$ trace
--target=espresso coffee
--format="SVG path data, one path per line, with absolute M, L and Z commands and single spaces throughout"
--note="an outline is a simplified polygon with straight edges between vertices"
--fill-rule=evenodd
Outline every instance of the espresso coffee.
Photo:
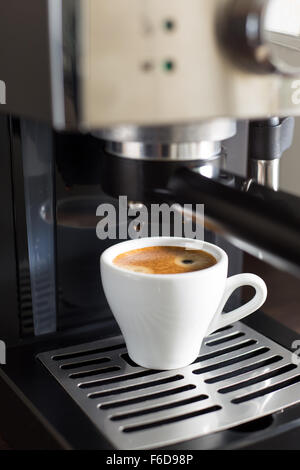
M 124 269 L 134 272 L 150 274 L 180 274 L 193 272 L 205 269 L 215 265 L 218 261 L 210 254 L 201 250 L 193 250 L 188 248 L 176 246 L 153 246 L 134 250 L 120 254 L 113 261 L 114 264 Z

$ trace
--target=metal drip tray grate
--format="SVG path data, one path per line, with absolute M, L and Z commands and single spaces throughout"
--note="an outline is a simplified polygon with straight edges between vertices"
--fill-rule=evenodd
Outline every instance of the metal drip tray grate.
M 39 359 L 89 417 L 101 432 L 118 449 L 140 449 L 153 448 L 191 439 L 233 427 L 270 414 L 300 402 L 300 368 L 293 364 L 290 352 L 240 322 L 208 337 L 204 342 L 197 360 L 186 368 L 165 372 L 143 369 L 132 362 L 129 357 L 122 337 L 118 337 L 40 354 Z

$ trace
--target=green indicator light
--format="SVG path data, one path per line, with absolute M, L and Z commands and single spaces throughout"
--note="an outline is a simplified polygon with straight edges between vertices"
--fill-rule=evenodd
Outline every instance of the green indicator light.
M 170 72 L 174 70 L 175 66 L 174 62 L 171 60 L 166 60 L 168 61 L 164 61 L 163 66 L 164 70 L 168 72 Z
M 174 30 L 175 26 L 175 24 L 173 20 L 169 19 L 164 22 L 164 27 L 167 31 L 171 31 Z

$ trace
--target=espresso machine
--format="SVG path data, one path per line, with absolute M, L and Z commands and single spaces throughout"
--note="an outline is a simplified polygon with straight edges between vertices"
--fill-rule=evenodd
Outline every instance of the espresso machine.
M 185 213 L 184 204 L 205 204 L 205 238 L 228 251 L 231 275 L 243 271 L 243 253 L 248 253 L 284 271 L 300 276 L 300 198 L 279 190 L 280 160 L 293 143 L 295 117 L 300 115 L 300 2 L 296 0 L 126 0 L 29 0 L 25 2 L 0 0 L 0 107 L 1 183 L 0 280 L 1 292 L 0 339 L 7 349 L 0 370 L 0 434 L 14 449 L 258 449 L 299 448 L 300 428 L 300 366 L 291 346 L 300 336 L 261 312 L 211 335 L 205 341 L 194 365 L 175 371 L 145 370 L 131 361 L 117 325 L 109 309 L 101 287 L 99 257 L 106 248 L 120 240 L 99 240 L 96 235 L 97 207 L 103 203 L 112 203 L 118 212 L 118 196 L 127 196 L 129 209 L 153 203 L 176 204 L 177 210 Z M 243 301 L 238 291 L 229 301 L 237 306 Z M 184 215 L 196 219 L 193 211 Z

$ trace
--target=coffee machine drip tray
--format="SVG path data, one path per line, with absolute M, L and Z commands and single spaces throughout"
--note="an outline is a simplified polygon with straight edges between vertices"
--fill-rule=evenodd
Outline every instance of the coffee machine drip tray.
M 130 360 L 122 337 L 115 337 L 95 342 L 39 354 L 38 358 L 82 409 L 105 437 L 118 449 L 149 449 L 174 444 L 240 425 L 269 415 L 300 402 L 300 367 L 293 363 L 292 353 L 240 322 L 206 338 L 196 361 L 186 368 L 170 371 L 159 371 L 143 369 Z

